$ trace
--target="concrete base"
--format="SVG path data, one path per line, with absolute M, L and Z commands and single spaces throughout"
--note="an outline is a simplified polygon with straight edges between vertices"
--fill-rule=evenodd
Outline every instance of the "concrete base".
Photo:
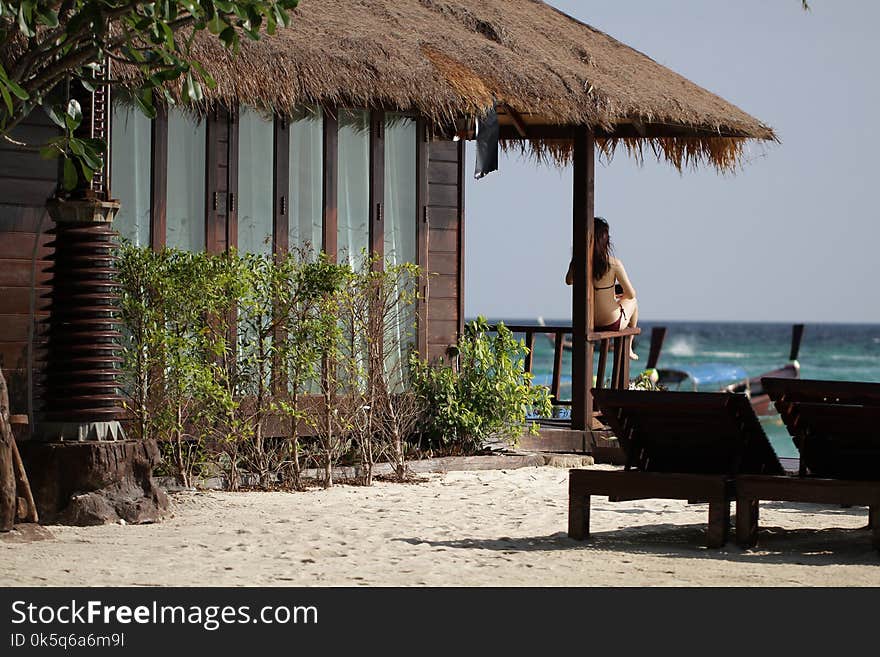
M 153 468 L 160 462 L 160 454 L 155 441 L 79 442 L 53 442 L 23 441 L 19 445 L 42 524 L 97 525 L 123 521 L 134 524 L 158 521 L 168 506 L 168 497 L 156 484 L 152 476 Z

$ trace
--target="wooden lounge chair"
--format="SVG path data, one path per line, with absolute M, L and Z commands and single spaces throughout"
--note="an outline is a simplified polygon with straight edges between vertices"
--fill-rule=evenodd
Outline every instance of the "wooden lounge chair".
M 737 479 L 737 542 L 744 547 L 754 546 L 757 541 L 759 500 L 785 501 L 862 506 L 869 506 L 869 522 L 874 546 L 880 551 L 880 384 L 764 378 L 763 385 L 780 414 L 800 453 L 799 475 L 793 478 L 742 476 Z
M 593 389 L 593 393 L 597 406 L 615 433 L 627 458 L 624 471 L 571 470 L 569 485 L 569 536 L 582 541 L 589 535 L 590 495 L 608 495 L 611 501 L 653 498 L 678 499 L 709 503 L 707 545 L 718 548 L 726 542 L 730 517 L 730 503 L 735 497 L 734 480 L 741 473 L 780 475 L 784 472 L 746 396 L 742 394 L 723 393 L 671 392 Z

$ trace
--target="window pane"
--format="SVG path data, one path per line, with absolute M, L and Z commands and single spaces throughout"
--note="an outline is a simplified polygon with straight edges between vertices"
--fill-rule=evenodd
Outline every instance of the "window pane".
M 239 161 L 238 184 L 239 196 L 238 219 L 238 250 L 242 252 L 268 254 L 272 254 L 273 220 L 273 162 L 274 128 L 273 122 L 255 111 L 241 106 L 239 121 Z
M 339 117 L 338 153 L 339 160 L 338 173 L 338 259 L 340 263 L 347 261 L 353 265 L 361 263 L 361 252 L 369 248 L 369 111 L 360 111 L 340 110 Z
M 289 132 L 290 160 L 289 185 L 288 196 L 290 209 L 289 216 L 289 244 L 291 250 L 302 248 L 316 252 L 322 251 L 323 194 L 322 183 L 323 161 L 323 118 L 320 109 L 299 111 L 291 120 Z
M 416 161 L 417 136 L 415 119 L 402 115 L 388 113 L 385 120 L 385 142 L 384 241 L 385 259 L 395 263 L 416 262 L 416 224 L 417 216 L 416 183 L 417 178 Z
M 200 251 L 205 249 L 205 212 L 206 124 L 179 110 L 171 109 L 168 119 L 168 171 L 166 221 L 167 225 L 166 246 L 193 251 Z
M 384 244 L 386 267 L 390 264 L 414 263 L 417 259 L 416 228 L 418 210 L 417 205 L 417 135 L 415 119 L 403 115 L 390 113 L 385 116 L 384 217 Z M 414 302 L 415 282 L 408 275 L 402 274 L 397 280 L 398 284 L 397 297 L 400 301 L 392 316 L 388 334 L 391 341 L 387 364 L 390 384 L 399 389 L 404 385 L 406 357 L 409 348 L 416 338 L 416 322 Z
M 149 246 L 150 240 L 151 138 L 151 121 L 134 107 L 117 101 L 113 106 L 111 172 L 111 196 L 121 202 L 121 206 L 112 226 L 122 237 L 137 246 Z

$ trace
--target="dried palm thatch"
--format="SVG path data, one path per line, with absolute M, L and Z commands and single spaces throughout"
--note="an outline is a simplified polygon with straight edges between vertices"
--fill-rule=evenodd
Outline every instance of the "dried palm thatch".
M 225 51 L 216 38 L 204 33 L 196 39 L 195 53 L 219 84 L 207 93 L 209 102 L 242 103 L 267 111 L 286 112 L 304 104 L 371 106 L 419 112 L 441 126 L 455 119 L 478 116 L 495 102 L 517 116 L 533 153 L 565 160 L 569 146 L 565 140 L 529 136 L 530 126 L 565 126 L 588 125 L 597 130 L 601 147 L 610 153 L 619 142 L 638 157 L 647 147 L 678 167 L 707 162 L 724 171 L 736 166 L 745 140 L 775 140 L 772 129 L 731 104 L 600 31 L 570 17 L 539 0 L 302 0 L 290 27 L 260 41 L 243 43 L 238 56 Z

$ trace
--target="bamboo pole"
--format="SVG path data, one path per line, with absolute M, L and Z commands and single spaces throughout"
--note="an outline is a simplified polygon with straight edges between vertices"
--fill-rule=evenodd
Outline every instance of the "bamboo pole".
M 17 519 L 27 522 L 38 523 L 38 514 L 24 466 L 11 428 L 8 389 L 4 376 L 0 370 L 0 531 L 10 531 Z
M 13 452 L 14 440 L 11 430 L 7 386 L 2 371 L 0 371 L 0 532 L 10 531 L 14 526 L 17 514 L 17 506 L 16 483 Z

